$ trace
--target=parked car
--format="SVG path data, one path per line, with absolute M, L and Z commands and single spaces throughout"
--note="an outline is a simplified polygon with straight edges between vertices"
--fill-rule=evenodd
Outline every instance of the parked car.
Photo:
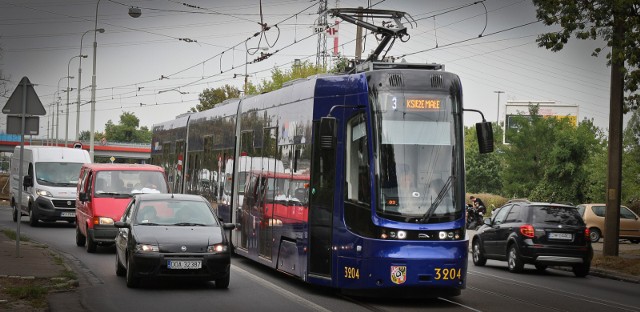
M 581 215 L 590 231 L 590 237 L 592 242 L 598 242 L 603 236 L 605 225 L 605 218 L 606 204 L 582 204 L 577 206 L 579 214 Z M 633 243 L 640 243 L 640 217 L 635 213 L 625 206 L 620 206 L 619 238 L 623 239 L 627 239 Z
M 94 253 L 99 245 L 106 246 L 113 245 L 117 230 L 114 226 L 114 222 L 120 219 L 131 198 L 132 194 L 143 193 L 169 193 L 169 187 L 165 177 L 164 171 L 161 167 L 147 164 L 94 164 L 84 164 L 80 170 L 80 176 L 77 185 L 77 194 L 75 203 L 76 233 L 75 237 L 76 245 L 80 247 L 85 246 L 87 252 Z
M 485 223 L 472 238 L 472 255 L 473 263 L 477 266 L 484 266 L 488 259 L 507 261 L 509 271 L 516 273 L 522 271 L 525 264 L 532 264 L 540 271 L 544 271 L 549 265 L 560 266 L 571 266 L 576 277 L 585 277 L 589 272 L 593 251 L 589 237 L 589 230 L 580 216 L 574 206 L 559 204 L 522 201 L 505 204 L 492 218 L 485 219 Z
M 214 212 L 209 202 L 203 196 L 182 194 L 140 194 L 132 198 L 121 219 L 114 224 L 118 231 L 115 241 L 116 247 L 116 275 L 126 277 L 126 286 L 137 287 L 142 278 L 180 278 L 209 281 L 214 280 L 216 288 L 227 288 L 230 282 L 230 250 L 228 240 L 224 233 L 224 229 L 233 229 L 235 225 L 222 223 Z

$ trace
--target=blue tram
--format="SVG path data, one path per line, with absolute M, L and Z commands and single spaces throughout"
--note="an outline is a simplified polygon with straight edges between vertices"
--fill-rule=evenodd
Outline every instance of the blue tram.
M 223 220 L 237 224 L 237 228 L 229 233 L 236 253 L 310 283 L 339 289 L 344 292 L 374 294 L 379 290 L 387 294 L 417 292 L 420 296 L 458 295 L 465 286 L 469 243 L 465 237 L 465 191 L 462 87 L 457 75 L 444 71 L 442 65 L 370 62 L 360 72 L 340 75 L 320 75 L 296 81 L 269 93 L 227 101 L 209 110 L 180 117 L 153 127 L 152 163 L 165 167 L 175 192 L 196 193 L 209 198 Z M 484 121 L 477 124 L 481 153 L 492 150 L 491 124 Z M 283 217 L 297 210 L 295 218 Z

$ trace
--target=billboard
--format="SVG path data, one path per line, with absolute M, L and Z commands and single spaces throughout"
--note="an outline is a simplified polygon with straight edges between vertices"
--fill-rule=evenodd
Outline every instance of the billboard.
M 505 112 L 505 129 L 502 143 L 509 144 L 508 134 L 518 130 L 519 126 L 514 117 L 518 116 L 520 121 L 523 117 L 530 118 L 529 110 L 530 106 L 538 106 L 538 114 L 546 118 L 568 119 L 572 125 L 577 126 L 578 122 L 578 105 L 564 104 L 559 104 L 554 101 L 507 101 Z

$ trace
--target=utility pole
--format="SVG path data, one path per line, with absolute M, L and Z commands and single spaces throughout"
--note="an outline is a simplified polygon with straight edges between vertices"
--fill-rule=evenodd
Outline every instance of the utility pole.
M 623 98 L 624 94 L 623 87 L 623 71 L 624 61 L 618 55 L 622 50 L 621 46 L 625 35 L 625 26 L 621 11 L 617 13 L 614 4 L 613 21 L 613 38 L 611 66 L 610 113 L 608 155 L 608 173 L 606 197 L 605 229 L 604 237 L 603 254 L 606 256 L 618 256 L 619 251 L 618 240 L 619 235 L 620 207 L 621 202 L 622 142 Z
M 317 54 L 316 57 L 316 66 L 322 66 L 324 69 L 326 66 L 326 58 L 325 60 L 326 52 L 326 38 L 327 16 L 326 12 L 327 8 L 327 0 L 320 0 L 318 10 L 319 15 L 318 19 L 318 23 L 317 28 L 323 30 L 318 32 Z
M 356 41 L 355 46 L 356 44 L 355 57 L 355 63 L 357 64 L 359 63 L 361 59 L 362 49 L 362 28 L 359 24 L 357 27 L 356 36 Z M 362 13 L 358 13 L 357 16 L 357 20 L 362 20 Z M 358 10 L 362 10 L 363 8 L 358 6 Z

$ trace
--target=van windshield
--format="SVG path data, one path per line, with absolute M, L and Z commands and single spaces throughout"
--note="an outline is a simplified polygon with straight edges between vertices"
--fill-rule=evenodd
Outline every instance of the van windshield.
M 80 169 L 83 164 L 81 163 L 57 162 L 39 162 L 34 165 L 35 171 L 35 177 L 38 184 L 42 185 L 62 187 L 73 187 L 77 185 Z
M 130 170 L 106 170 L 97 172 L 95 183 L 94 194 L 98 197 L 108 197 L 116 195 L 129 196 L 138 193 L 168 193 L 167 185 L 162 172 L 156 171 Z

